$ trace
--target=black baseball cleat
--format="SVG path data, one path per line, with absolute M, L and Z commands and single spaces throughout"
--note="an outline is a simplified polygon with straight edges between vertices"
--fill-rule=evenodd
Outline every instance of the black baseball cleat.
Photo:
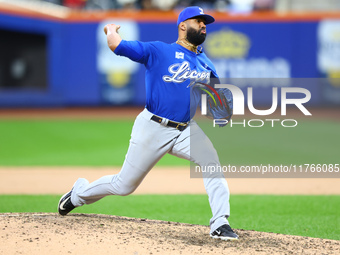
M 72 204 L 71 199 L 72 189 L 71 191 L 63 195 L 59 201 L 58 208 L 58 210 L 59 214 L 64 216 L 66 215 L 74 209 L 76 207 Z
M 211 237 L 215 239 L 228 240 L 238 240 L 238 236 L 231 228 L 228 224 L 224 224 L 218 228 L 213 232 L 210 235 Z

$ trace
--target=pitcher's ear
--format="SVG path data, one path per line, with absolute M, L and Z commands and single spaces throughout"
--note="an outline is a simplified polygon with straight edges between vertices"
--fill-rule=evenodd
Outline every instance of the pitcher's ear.
M 179 29 L 182 31 L 186 31 L 187 27 L 186 23 L 182 22 L 179 24 Z

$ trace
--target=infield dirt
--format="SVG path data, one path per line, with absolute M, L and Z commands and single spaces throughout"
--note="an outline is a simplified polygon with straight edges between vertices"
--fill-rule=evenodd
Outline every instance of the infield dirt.
M 0 167 L 0 194 L 55 194 L 60 195 L 70 190 L 75 181 L 79 178 L 86 178 L 91 182 L 105 175 L 117 174 L 120 169 L 112 167 Z M 227 178 L 228 183 L 231 194 L 268 194 L 291 195 L 340 195 L 340 178 Z M 190 171 L 189 167 L 155 167 L 149 173 L 134 193 L 135 194 L 206 194 L 204 187 L 202 178 L 190 178 Z

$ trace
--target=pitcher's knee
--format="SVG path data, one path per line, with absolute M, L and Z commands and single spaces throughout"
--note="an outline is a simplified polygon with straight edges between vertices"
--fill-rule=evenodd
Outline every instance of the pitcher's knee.
M 131 194 L 135 191 L 136 187 L 132 186 L 122 186 L 116 193 L 116 195 L 122 196 L 126 196 Z
M 113 195 L 126 196 L 134 192 L 136 188 L 137 188 L 140 182 L 137 182 L 137 181 L 121 177 L 120 173 L 116 175 L 113 175 L 111 180 L 110 183 L 111 187 L 110 188 L 110 193 Z
M 198 157 L 197 155 L 194 159 L 194 162 L 201 166 L 213 166 L 220 165 L 218 155 L 215 149 L 209 150 L 205 150 L 207 149 L 203 150 L 202 151 Z

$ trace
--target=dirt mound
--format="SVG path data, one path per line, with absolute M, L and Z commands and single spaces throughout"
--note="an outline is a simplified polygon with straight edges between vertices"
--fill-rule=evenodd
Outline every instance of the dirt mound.
M 101 215 L 71 214 L 65 217 L 50 213 L 24 213 L 22 214 L 0 214 L 0 240 L 2 244 L 0 248 L 0 254 L 125 254 L 139 255 L 144 254 L 221 254 L 229 253 L 236 254 L 275 254 L 279 253 L 288 254 L 340 254 L 340 241 L 286 235 L 242 230 L 236 230 L 240 237 L 238 241 L 229 242 L 211 239 L 208 234 L 210 229 L 206 226 L 202 226 L 169 222 Z

